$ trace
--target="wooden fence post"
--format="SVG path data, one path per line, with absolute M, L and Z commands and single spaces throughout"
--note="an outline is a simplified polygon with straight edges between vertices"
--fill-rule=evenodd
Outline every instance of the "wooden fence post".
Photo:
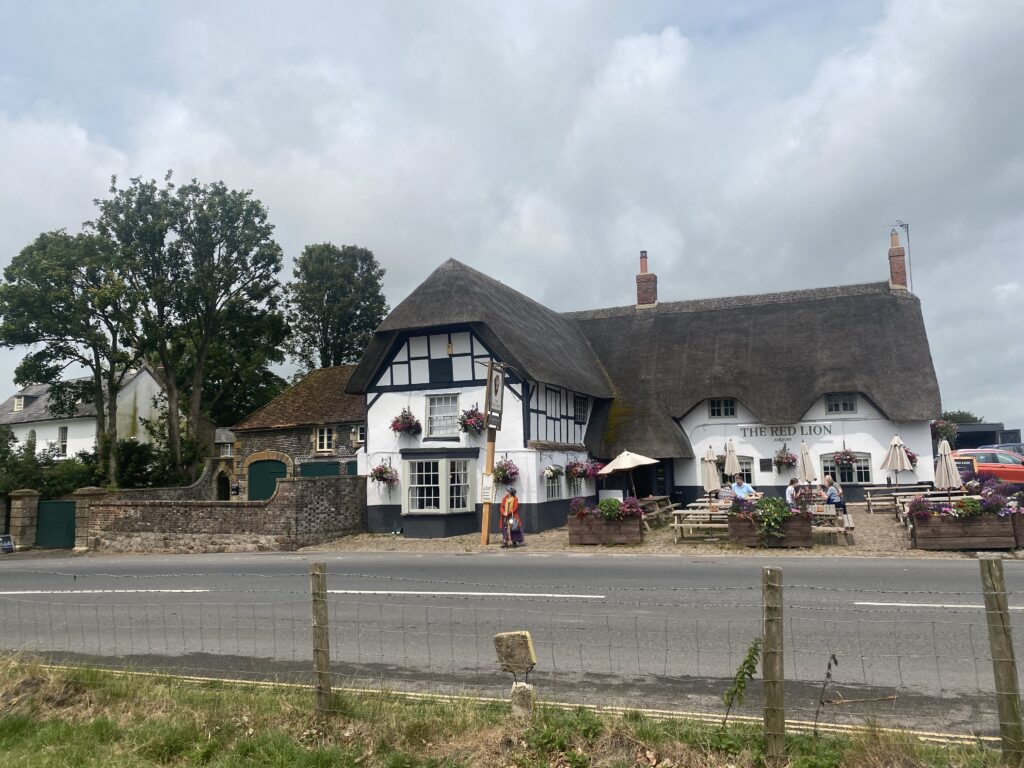
M 994 676 L 1003 763 L 1015 766 L 1024 765 L 1024 726 L 1022 720 L 1019 688 L 1002 561 L 994 558 L 985 558 L 980 560 L 981 575 Z
M 773 567 L 764 567 L 762 577 L 763 637 L 762 670 L 764 697 L 765 758 L 769 764 L 781 764 L 785 758 L 784 666 L 783 649 L 784 636 L 782 590 L 782 569 Z
M 325 563 L 310 563 L 310 576 L 312 603 L 312 621 L 313 659 L 315 678 L 315 709 L 318 717 L 326 717 L 330 709 L 332 694 L 330 668 L 329 626 L 326 596 L 326 572 Z

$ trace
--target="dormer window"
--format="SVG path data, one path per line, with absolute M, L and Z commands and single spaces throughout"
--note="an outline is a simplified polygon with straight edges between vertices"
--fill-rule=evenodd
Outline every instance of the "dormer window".
M 17 396 L 14 398 L 13 411 L 15 412 L 19 412 L 23 411 L 24 407 L 24 396 Z
M 837 414 L 856 413 L 856 393 L 832 393 L 825 396 L 827 414 Z
M 709 414 L 710 418 L 731 418 L 736 416 L 736 402 L 734 398 L 713 398 L 709 400 Z

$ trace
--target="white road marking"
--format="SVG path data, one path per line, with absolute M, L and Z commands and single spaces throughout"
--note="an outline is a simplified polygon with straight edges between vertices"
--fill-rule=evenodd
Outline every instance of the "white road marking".
M 605 595 L 562 594 L 550 593 L 483 592 L 455 591 L 408 591 L 386 590 L 327 590 L 332 594 L 371 595 L 424 596 L 453 596 L 484 597 L 517 598 L 549 598 L 588 599 L 598 600 L 605 599 Z
M 876 607 L 895 607 L 918 608 L 936 608 L 959 609 L 984 609 L 984 605 L 974 604 L 945 604 L 923 603 L 902 603 L 880 602 L 856 602 L 853 604 L 857 606 Z M 1024 607 L 1010 606 L 1008 610 L 1024 610 Z
M 0 591 L 0 596 L 39 595 L 61 595 L 84 594 L 123 594 L 146 593 L 209 593 L 210 589 L 84 589 L 82 590 L 34 590 Z

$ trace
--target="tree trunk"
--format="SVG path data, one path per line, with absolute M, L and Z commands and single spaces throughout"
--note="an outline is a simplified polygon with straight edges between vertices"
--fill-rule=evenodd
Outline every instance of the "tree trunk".
M 107 393 L 108 397 L 106 437 L 108 442 L 108 483 L 116 486 L 118 477 L 118 430 L 117 426 L 119 381 L 118 371 L 112 362 L 107 372 Z
M 180 410 L 180 395 L 177 385 L 176 372 L 170 362 L 170 358 L 165 349 L 161 351 L 159 355 L 162 367 L 163 382 L 167 400 L 167 442 L 174 464 L 175 471 L 180 474 L 183 470 L 182 461 Z

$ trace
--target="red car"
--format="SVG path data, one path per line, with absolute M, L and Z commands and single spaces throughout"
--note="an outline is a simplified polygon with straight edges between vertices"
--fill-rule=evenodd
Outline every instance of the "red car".
M 1003 450 L 979 448 L 952 451 L 954 459 L 974 458 L 977 473 L 992 473 L 1001 480 L 1016 483 L 1024 483 L 1024 455 Z

